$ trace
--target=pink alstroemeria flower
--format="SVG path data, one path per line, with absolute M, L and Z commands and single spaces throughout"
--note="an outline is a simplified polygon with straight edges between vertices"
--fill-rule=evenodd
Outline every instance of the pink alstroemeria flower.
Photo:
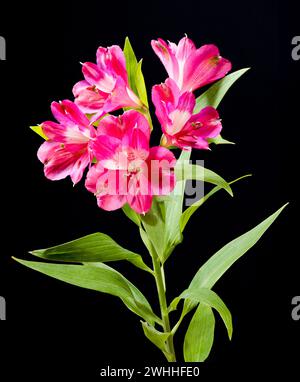
M 98 162 L 89 169 L 85 185 L 87 189 L 95 194 L 97 198 L 98 206 L 106 210 L 115 210 L 127 203 L 139 214 L 144 214 L 150 210 L 152 202 L 153 195 L 163 195 L 168 194 L 174 189 L 175 183 L 174 167 L 176 160 L 172 152 L 163 147 L 149 147 L 150 129 L 147 119 L 137 111 L 131 110 L 118 117 L 112 116 L 107 116 L 102 119 L 98 128 L 98 135 L 93 144 L 93 151 Z
M 75 102 L 84 113 L 96 113 L 91 120 L 95 121 L 105 114 L 123 107 L 142 108 L 143 104 L 130 88 L 129 86 L 124 53 L 119 46 L 115 45 L 107 48 L 99 47 L 96 54 L 97 64 L 87 62 L 83 64 L 82 69 L 85 80 L 77 83 L 73 88 L 73 93 L 75 97 Z
M 44 165 L 44 172 L 46 177 L 52 180 L 59 180 L 64 178 L 70 176 L 74 184 L 78 183 L 82 177 L 84 170 L 90 162 L 91 156 L 89 148 L 90 140 L 91 136 L 95 135 L 94 127 L 90 126 L 90 122 L 74 103 L 68 100 L 65 100 L 59 103 L 55 102 L 51 103 L 51 108 L 53 115 L 59 123 L 48 121 L 41 124 L 42 129 L 48 140 L 41 145 L 38 151 L 38 158 Z
M 197 50 L 192 40 L 184 36 L 177 45 L 171 42 L 167 43 L 162 39 L 152 40 L 151 44 L 154 51 L 160 59 L 164 66 L 170 78 L 174 80 L 181 91 L 193 91 L 201 87 L 225 76 L 231 69 L 231 63 L 226 59 L 221 57 L 218 48 L 214 45 L 204 45 Z
M 170 78 L 163 84 L 154 86 L 152 90 L 152 100 L 156 108 L 156 115 L 162 127 L 164 135 L 161 143 L 165 146 L 176 146 L 183 149 L 189 147 L 200 149 L 209 149 L 208 138 L 214 138 L 220 134 L 222 127 L 218 113 L 214 108 L 209 106 L 204 108 L 198 113 L 193 115 L 193 111 L 195 106 L 195 98 L 192 92 L 187 92 L 181 93 L 175 82 Z

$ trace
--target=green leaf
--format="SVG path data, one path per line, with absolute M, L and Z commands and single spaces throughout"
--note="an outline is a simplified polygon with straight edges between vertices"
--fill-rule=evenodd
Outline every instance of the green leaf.
M 213 291 L 209 289 L 205 288 L 198 288 L 197 286 L 193 286 L 182 292 L 180 296 L 174 299 L 170 305 L 170 311 L 175 310 L 180 299 L 184 298 L 192 301 L 197 304 L 199 303 L 203 303 L 215 309 L 220 315 L 226 327 L 228 333 L 229 339 L 231 339 L 233 330 L 232 325 L 232 319 L 230 311 L 220 297 Z
M 30 129 L 34 131 L 37 134 L 43 138 L 43 139 L 48 140 L 48 139 L 44 133 L 42 128 L 41 125 L 36 125 L 38 126 L 30 126 Z
M 209 143 L 212 143 L 217 145 L 220 144 L 236 144 L 233 142 L 229 141 L 225 139 L 220 135 L 214 138 L 211 138 L 207 139 Z
M 229 89 L 235 82 L 238 79 L 246 72 L 251 68 L 244 68 L 230 74 L 226 76 L 212 85 L 211 87 L 196 99 L 196 105 L 194 109 L 194 113 L 198 113 L 202 109 L 207 106 L 211 106 L 217 108 L 226 93 Z
M 165 354 L 168 355 L 168 351 L 167 347 L 166 342 L 171 333 L 165 333 L 161 332 L 156 329 L 151 325 L 146 322 L 141 322 L 142 326 L 145 336 Z
M 230 185 L 220 176 L 214 172 L 199 165 L 195 165 L 188 163 L 186 160 L 184 163 L 180 163 L 175 169 L 176 181 L 185 180 L 197 180 L 211 183 L 225 189 L 232 197 L 233 195 Z
M 141 226 L 141 222 L 140 215 L 138 214 L 126 203 L 123 207 L 122 209 L 126 216 L 138 226 L 140 227 Z
M 210 197 L 223 188 L 219 186 L 216 186 L 207 194 L 187 208 L 182 214 L 181 218 L 180 219 L 180 228 L 181 232 L 183 232 L 185 227 L 192 215 L 196 212 L 198 208 L 204 204 Z M 231 185 L 238 181 L 247 177 L 251 176 L 251 174 L 248 174 L 228 183 L 230 185 Z
M 138 95 L 138 93 L 136 85 L 136 76 L 138 65 L 137 59 L 134 52 L 129 39 L 130 38 L 126 37 L 124 47 L 124 52 L 126 63 L 126 68 L 128 75 L 128 77 L 129 85 L 136 95 Z
M 183 205 L 184 196 L 185 188 L 185 180 L 181 181 L 177 180 L 176 185 L 172 193 L 168 196 L 164 198 L 165 209 L 166 213 L 165 224 L 165 239 L 166 247 L 170 249 L 164 255 L 164 262 L 169 257 L 176 245 L 182 242 L 182 236 L 179 223 L 181 217 Z M 180 156 L 177 161 L 176 166 L 181 166 L 181 163 L 184 163 L 189 160 L 191 155 L 191 151 L 183 150 Z
M 14 258 L 18 262 L 32 269 L 54 278 L 76 286 L 101 292 L 110 294 L 119 297 L 128 308 L 151 324 L 155 322 L 161 323 L 161 321 L 153 312 L 150 305 L 142 293 L 130 282 L 122 275 L 112 268 L 102 263 L 92 263 L 81 265 L 73 265 L 57 264 L 37 262 L 23 260 Z
M 170 195 L 161 197 L 154 197 L 151 210 L 145 216 L 141 216 L 142 221 L 147 237 L 163 264 L 168 257 L 169 257 L 176 245 L 182 241 L 182 236 L 180 230 L 179 222 L 182 211 L 182 205 L 184 196 L 185 180 L 179 180 L 176 184 L 175 188 Z M 177 162 L 176 166 L 180 166 L 182 162 L 184 162 L 190 158 L 190 151 L 182 151 L 181 155 Z M 145 242 L 145 238 L 143 238 L 144 244 Z
M 287 205 L 286 203 L 285 205 L 258 225 L 249 231 L 237 238 L 233 240 L 222 248 L 209 259 L 198 271 L 190 284 L 189 289 L 200 288 L 206 288 L 211 289 L 214 285 L 221 277 L 232 265 L 236 261 L 248 251 L 252 247 L 253 247 L 280 214 Z
M 143 241 L 149 250 L 152 251 L 150 255 L 159 257 L 162 262 L 165 250 L 165 209 L 164 202 L 158 198 L 154 197 L 152 202 L 152 206 L 150 211 L 144 215 L 141 215 L 142 224 L 145 232 L 142 237 Z
M 214 335 L 215 321 L 214 315 L 210 306 L 204 304 L 200 304 L 197 309 L 191 321 L 185 336 L 184 343 L 184 356 L 185 362 L 203 362 L 208 356 L 211 350 L 213 343 L 214 339 Z
M 146 105 L 148 109 L 148 105 L 149 107 L 147 93 L 144 77 L 142 71 L 142 60 L 143 62 L 142 58 L 138 63 L 137 66 L 135 78 L 135 83 L 137 90 L 138 95 L 143 104 Z
M 140 229 L 139 228 L 141 238 L 145 246 L 148 250 L 151 255 L 154 255 L 155 251 L 151 241 L 150 240 L 147 234 L 143 228 L 141 226 Z
M 59 245 L 45 249 L 35 250 L 29 253 L 33 255 L 46 260 L 68 262 L 82 263 L 87 262 L 106 262 L 124 260 L 128 261 L 140 268 L 147 271 L 152 272 L 143 261 L 141 256 L 122 247 L 118 244 L 108 235 L 101 233 L 96 233 Z

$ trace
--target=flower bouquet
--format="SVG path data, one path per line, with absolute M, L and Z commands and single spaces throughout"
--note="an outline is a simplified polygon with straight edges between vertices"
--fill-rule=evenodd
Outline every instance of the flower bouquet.
M 140 317 L 142 330 L 147 338 L 160 349 L 169 362 L 176 362 L 176 356 L 173 339 L 186 315 L 194 311 L 185 336 L 183 347 L 184 361 L 204 361 L 209 355 L 214 340 L 215 312 L 220 315 L 231 339 L 232 333 L 232 320 L 230 312 L 222 299 L 212 290 L 215 284 L 231 265 L 254 245 L 279 215 L 284 206 L 257 226 L 227 244 L 202 265 L 184 291 L 172 301 L 167 301 L 164 267 L 177 245 L 182 242 L 184 230 L 192 215 L 209 199 L 220 190 L 224 190 L 232 197 L 232 185 L 244 177 L 228 182 L 214 172 L 204 167 L 202 162 L 192 164 L 191 159 L 192 150 L 209 150 L 211 145 L 232 143 L 221 137 L 222 125 L 217 107 L 232 84 L 249 69 L 242 69 L 227 75 L 231 68 L 231 62 L 221 56 L 215 45 L 205 45 L 197 49 L 194 43 L 185 36 L 176 44 L 159 39 L 151 43 L 154 51 L 165 67 L 168 77 L 165 82 L 152 88 L 152 99 L 162 134 L 159 145 L 150 147 L 150 137 L 153 126 L 142 68 L 142 60 L 138 61 L 128 38 L 123 49 L 115 45 L 107 48 L 99 47 L 96 56 L 96 63 L 86 62 L 82 64 L 83 80 L 73 86 L 74 101 L 66 100 L 51 103 L 52 113 L 57 122 L 47 121 L 31 128 L 45 140 L 38 150 L 38 158 L 43 163 L 45 176 L 51 180 L 59 180 L 69 176 L 75 186 L 85 175 L 85 187 L 96 199 L 99 208 L 110 211 L 122 208 L 125 214 L 135 225 L 148 252 L 147 256 L 143 256 L 121 246 L 105 233 L 95 233 L 51 248 L 36 250 L 29 253 L 45 261 L 30 261 L 15 259 L 21 264 L 52 277 L 77 286 L 110 294 L 119 297 L 128 309 Z M 126 261 L 155 282 L 160 311 L 154 312 L 144 294 L 132 283 L 119 272 L 107 264 L 117 261 Z M 212 187 L 208 193 L 199 195 L 192 203 L 185 196 L 185 191 L 191 180 L 210 183 Z M 215 82 L 196 98 L 194 91 Z

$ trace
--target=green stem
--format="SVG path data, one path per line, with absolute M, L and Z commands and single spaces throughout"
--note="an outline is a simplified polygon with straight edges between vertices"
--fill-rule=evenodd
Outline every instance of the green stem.
M 164 283 L 163 269 L 161 267 L 159 259 L 156 253 L 152 258 L 154 271 L 154 275 L 156 283 L 158 294 L 162 320 L 163 328 L 165 333 L 170 333 L 171 331 L 167 304 Z M 176 362 L 176 357 L 173 340 L 173 334 L 170 334 L 166 342 L 167 344 L 167 348 L 168 352 L 165 356 L 169 362 Z

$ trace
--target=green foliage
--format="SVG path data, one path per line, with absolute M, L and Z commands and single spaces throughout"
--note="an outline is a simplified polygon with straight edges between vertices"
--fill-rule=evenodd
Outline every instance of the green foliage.
M 82 265 L 71 265 L 47 263 L 21 260 L 22 259 L 14 259 L 17 261 L 27 267 L 54 278 L 76 286 L 101 292 L 110 294 L 120 298 L 127 307 L 130 310 L 148 322 L 153 325 L 155 322 L 160 323 L 161 321 L 153 312 L 150 305 L 142 293 L 128 280 L 120 273 L 108 266 L 102 263 L 86 263 Z
M 37 125 L 35 126 L 30 126 L 30 129 L 40 136 L 45 140 L 47 140 L 48 139 L 44 133 L 41 125 Z
M 185 362 L 201 362 L 205 361 L 209 354 L 211 350 L 213 343 L 214 339 L 215 319 L 211 307 L 205 304 L 200 304 L 197 309 L 191 321 L 185 336 L 184 343 L 184 358 Z
M 31 254 L 46 260 L 54 261 L 71 262 L 79 263 L 90 262 L 109 262 L 113 261 L 126 260 L 140 268 L 147 271 L 151 271 L 143 261 L 141 256 L 122 247 L 118 244 L 108 235 L 101 233 L 94 233 L 73 241 L 45 249 L 35 250 L 31 252 Z

